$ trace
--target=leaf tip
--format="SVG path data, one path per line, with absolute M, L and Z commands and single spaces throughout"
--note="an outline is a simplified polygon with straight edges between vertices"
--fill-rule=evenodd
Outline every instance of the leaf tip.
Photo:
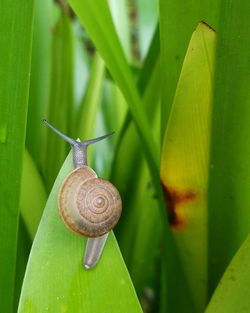
M 216 32 L 215 29 L 214 29 L 206 22 L 202 20 L 202 21 L 199 22 L 197 27 L 196 30 L 200 28 L 207 28 L 205 29 L 209 30 L 213 32 Z

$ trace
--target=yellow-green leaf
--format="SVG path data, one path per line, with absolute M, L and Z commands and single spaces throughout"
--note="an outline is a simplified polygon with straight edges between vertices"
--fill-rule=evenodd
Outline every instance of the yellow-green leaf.
M 245 313 L 250 312 L 250 235 L 248 237 L 239 250 L 231 262 L 223 276 L 211 300 L 205 313 Z
M 214 31 L 207 25 L 200 22 L 192 36 L 184 62 L 177 88 L 168 125 L 164 137 L 161 164 L 161 177 L 166 197 L 170 222 L 178 249 L 181 256 L 183 268 L 186 275 L 193 301 L 198 313 L 205 307 L 207 295 L 207 196 L 210 130 L 212 86 L 213 77 L 215 42 L 216 36 Z
M 217 30 L 217 26 L 220 19 L 220 11 L 221 3 L 226 2 L 221 0 L 174 0 L 160 0 L 160 18 L 161 40 L 162 66 L 162 75 L 161 75 L 164 86 L 162 90 L 163 97 L 162 110 L 162 133 L 164 132 L 169 116 L 169 112 L 173 101 L 182 65 L 190 38 L 194 29 L 199 21 L 204 21 Z

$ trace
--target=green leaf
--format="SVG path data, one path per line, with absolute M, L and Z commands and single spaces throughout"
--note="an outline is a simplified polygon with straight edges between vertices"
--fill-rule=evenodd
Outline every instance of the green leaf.
M 73 98 L 73 86 L 72 81 L 73 77 L 72 54 L 72 27 L 70 19 L 65 11 L 60 12 L 59 17 L 53 30 L 52 49 L 52 64 L 50 88 L 49 111 L 49 115 L 44 117 L 50 122 L 63 132 L 71 135 L 71 130 L 74 126 L 71 122 L 72 118 Z M 51 188 L 55 178 L 66 156 L 68 149 L 66 142 L 62 141 L 57 135 L 52 133 L 47 127 L 46 130 L 46 152 L 44 162 L 44 170 L 43 172 L 45 179 L 47 191 Z M 41 123 L 40 127 L 44 127 Z
M 151 174 L 154 178 L 154 182 L 157 186 L 158 179 L 159 149 L 156 145 L 152 137 L 150 125 L 145 113 L 142 109 L 142 103 L 133 78 L 118 39 L 106 1 L 98 0 L 94 2 L 89 0 L 85 1 L 71 0 L 69 2 L 74 10 L 96 46 L 104 60 L 108 69 L 122 92 L 128 104 L 139 134 L 141 138 L 142 146 L 145 151 L 151 170 Z
M 121 313 L 132 312 L 130 313 L 142 312 L 129 276 L 123 261 L 113 233 L 111 232 L 107 242 L 102 256 L 96 267 L 91 270 L 85 270 L 82 265 L 83 252 L 85 248 L 86 239 L 70 232 L 63 224 L 56 208 L 56 199 L 59 188 L 64 178 L 72 169 L 72 155 L 70 153 L 61 170 L 56 180 L 47 203 L 32 249 L 30 256 L 24 281 L 18 312 L 21 313 L 58 312 L 101 313 L 105 312 L 116 313 L 118 308 Z
M 159 236 L 162 232 L 162 228 L 160 225 L 155 233 L 154 238 L 150 238 L 151 234 L 150 229 L 154 228 L 156 223 L 161 223 L 159 216 L 158 202 L 155 198 L 155 192 L 151 182 L 150 174 L 143 153 L 137 149 L 140 144 L 140 139 L 132 122 L 131 124 L 131 115 L 128 114 L 119 135 L 118 144 L 114 156 L 114 161 L 112 166 L 111 179 L 118 187 L 122 195 L 124 206 L 129 209 L 124 212 L 122 218 L 117 230 L 119 241 L 125 260 L 133 279 L 138 294 L 141 296 L 143 288 L 147 287 L 148 281 L 148 275 L 153 276 L 146 269 L 151 266 L 157 250 L 158 250 Z M 157 115 L 160 94 L 159 77 L 160 68 L 159 55 L 159 34 L 157 30 L 147 57 L 142 69 L 142 74 L 139 79 L 138 84 L 140 90 L 143 95 L 143 104 L 148 116 L 151 118 L 154 131 L 156 134 L 159 127 L 159 118 Z M 148 252 L 148 242 L 147 237 L 149 237 L 151 244 L 151 248 Z M 130 225 L 130 232 L 127 231 L 127 225 Z M 126 160 L 126 166 L 124 166 L 124 160 Z M 150 215 L 150 219 L 146 218 Z M 144 257 L 147 253 L 147 258 Z
M 112 0 L 108 0 L 110 10 L 115 28 L 124 52 L 128 61 L 132 60 L 131 52 L 130 23 L 128 11 L 128 5 L 126 0 L 118 0 L 120 1 Z
M 162 92 L 162 134 L 164 133 L 169 116 L 170 111 L 183 62 L 190 38 L 199 20 L 207 23 L 216 30 L 219 20 L 220 6 L 221 0 L 189 0 L 185 1 L 179 0 L 160 0 L 160 27 L 161 39 L 162 81 L 164 85 Z
M 93 138 L 96 121 L 96 113 L 100 102 L 102 89 L 103 85 L 103 80 L 105 71 L 105 67 L 104 63 L 102 59 L 97 52 L 94 57 L 91 69 L 87 87 L 83 102 L 82 101 L 78 119 L 76 124 L 78 125 L 77 134 L 81 140 L 90 139 L 88 138 Z
M 128 186 L 128 190 L 125 192 L 127 205 L 129 212 L 123 219 L 123 232 L 120 234 L 123 247 L 127 250 L 129 270 L 138 294 L 142 297 L 146 289 L 154 287 L 159 281 L 158 270 L 155 265 L 157 256 L 159 259 L 159 244 L 162 237 L 163 231 L 162 215 L 160 213 L 158 200 L 155 196 L 155 190 L 152 184 L 149 170 L 143 154 L 138 152 L 138 147 L 140 139 L 137 135 L 133 123 L 128 129 L 124 137 L 123 147 L 124 151 L 120 150 L 120 166 L 122 166 L 122 159 L 124 162 L 124 156 L 133 158 L 132 167 L 128 163 L 126 167 L 129 171 L 130 176 L 120 175 L 120 186 Z M 160 120 L 159 116 L 160 102 L 159 104 L 160 92 L 159 80 L 160 70 L 160 63 L 157 52 L 154 66 L 143 94 L 143 103 L 148 115 L 151 119 L 151 123 L 154 135 L 159 140 Z M 126 224 L 129 223 L 132 236 L 128 237 Z M 118 163 L 114 171 L 120 172 Z M 129 179 L 126 183 L 124 176 Z M 149 64 L 144 64 L 147 68 Z M 154 225 L 158 225 L 157 229 Z
M 0 304 L 0 312 L 8 313 L 12 312 L 13 306 L 13 298 L 16 256 L 18 223 L 19 219 L 19 200 L 22 160 L 24 145 L 29 83 L 30 71 L 33 17 L 33 0 L 23 1 L 15 0 L 11 1 L 3 0 L 0 3 L 0 10 L 1 14 L 0 25 L 1 32 L 0 41 L 0 135 L 0 193 L 1 197 L 0 212 L 0 236 L 1 240 L 0 251 L 0 289 L 2 293 Z
M 250 299 L 249 295 L 250 285 L 250 236 L 249 236 L 242 245 L 236 255 L 235 255 L 223 276 L 217 288 L 216 289 L 212 298 L 205 313 L 236 313 L 245 313 L 250 311 Z
M 95 134 L 97 135 L 107 133 L 111 131 L 115 131 L 115 134 L 108 140 L 100 142 L 98 145 L 93 146 L 94 154 L 95 168 L 101 177 L 110 177 L 110 172 L 113 167 L 112 162 L 115 156 L 115 148 L 120 137 L 120 129 L 123 124 L 124 119 L 127 112 L 127 105 L 125 100 L 121 92 L 114 82 L 109 79 L 105 79 L 104 82 L 102 98 L 102 102 L 97 113 L 96 120 L 96 125 Z
M 84 95 L 86 91 L 87 84 L 89 77 L 89 72 L 90 68 L 89 68 L 91 56 L 85 46 L 87 40 L 85 37 L 86 35 L 79 22 L 76 18 L 72 23 L 72 27 L 73 55 L 73 83 L 74 81 L 73 87 L 74 93 L 73 91 L 74 104 L 72 122 L 70 122 L 74 125 L 76 117 L 79 108 L 83 100 Z M 78 125 L 74 126 L 72 132 L 73 134 L 73 130 L 77 129 Z
M 24 276 L 32 243 L 30 236 L 28 232 L 25 224 L 21 215 L 19 219 L 18 236 L 17 248 L 16 265 L 15 285 L 14 302 L 14 308 L 13 312 L 17 312 L 18 304 Z
M 137 14 L 135 23 L 138 23 L 135 26 L 136 31 L 137 29 L 138 35 L 139 47 L 142 58 L 146 55 L 150 41 L 153 35 L 155 29 L 158 22 L 159 8 L 158 9 L 159 4 L 157 0 L 148 1 L 142 0 L 136 0 L 138 1 L 134 2 L 137 10 Z
M 206 306 L 207 300 L 207 203 L 210 132 L 211 108 L 216 36 L 214 32 L 207 24 L 199 23 L 190 41 L 177 87 L 171 113 L 163 142 L 161 165 L 161 179 L 164 187 L 169 214 L 169 219 L 181 259 L 183 268 L 186 275 L 192 298 L 195 305 L 195 312 L 202 312 Z
M 138 89 L 141 94 L 144 92 L 148 83 L 151 78 L 155 65 L 158 61 L 159 60 L 160 48 L 160 40 L 159 25 L 157 25 L 154 31 L 154 32 L 150 45 L 148 49 L 147 54 L 145 57 L 143 65 L 140 71 L 138 82 Z M 147 110 L 147 114 L 150 116 L 149 112 Z M 157 86 L 160 88 L 161 86 L 162 85 Z
M 31 78 L 30 85 L 28 115 L 27 123 L 26 146 L 41 170 L 45 155 L 45 128 L 41 126 L 40 121 L 47 116 L 49 96 L 50 73 L 51 39 L 51 30 L 52 26 L 51 15 L 52 11 L 51 0 L 36 0 L 35 3 L 34 29 L 32 47 Z
M 209 261 L 210 293 L 213 291 L 230 261 L 250 231 L 250 213 L 249 209 L 250 197 L 250 142 L 249 138 L 250 130 L 250 77 L 249 73 L 250 63 L 250 51 L 249 47 L 250 29 L 250 2 L 246 0 L 240 2 L 224 1 L 221 10 L 220 23 L 218 27 L 218 38 L 217 59 L 215 77 L 215 85 L 211 146 L 212 144 L 209 195 Z
M 47 198 L 47 196 L 44 185 L 36 166 L 34 162 L 26 149 L 24 150 L 23 165 L 21 186 L 20 205 L 20 209 L 23 221 L 27 229 L 27 231 L 31 239 L 33 239 L 35 235 L 37 228 L 41 218 L 42 214 Z
M 172 262 L 178 266 L 178 262 L 176 252 L 167 222 L 162 191 L 160 184 L 159 173 L 160 145 L 156 145 L 152 132 L 152 128 L 143 109 L 143 105 L 131 73 L 118 40 L 106 1 L 98 0 L 94 2 L 89 0 L 84 1 L 76 0 L 70 0 L 69 2 L 79 18 L 81 22 L 96 46 L 104 60 L 106 65 L 115 81 L 122 92 L 128 105 L 138 133 L 140 138 L 140 146 L 144 151 L 149 168 L 151 177 L 159 203 L 159 207 L 162 215 L 162 222 L 166 231 L 164 244 L 166 249 L 170 249 L 171 258 L 175 261 Z M 178 274 L 171 274 L 171 261 L 166 271 L 171 277 L 176 278 L 176 285 L 182 286 L 178 290 L 182 289 L 185 290 L 186 286 L 183 280 L 182 270 L 178 270 Z M 189 302 L 189 296 L 184 294 L 185 299 L 183 303 Z
M 103 85 L 105 72 L 105 65 L 103 61 L 98 52 L 96 52 L 92 61 L 88 82 L 85 94 L 80 107 L 75 124 L 76 124 L 77 136 L 82 140 L 83 140 L 95 137 L 96 124 L 99 124 L 97 120 L 97 112 L 99 111 L 102 93 L 103 89 Z M 92 145 L 88 151 L 88 163 L 92 168 L 94 164 L 93 151 L 96 152 L 97 147 L 101 146 L 102 149 L 102 142 L 101 145 L 94 146 Z M 98 133 L 97 136 L 102 135 L 102 133 Z
M 158 210 L 158 203 L 156 203 L 154 198 L 155 192 L 153 186 L 150 186 L 151 182 L 151 178 L 148 169 L 143 153 L 137 149 L 140 144 L 140 139 L 135 129 L 134 124 L 130 123 L 129 127 L 126 127 L 126 131 L 123 135 L 117 147 L 112 168 L 111 180 L 118 186 L 122 193 L 124 200 L 124 206 L 130 209 L 124 213 L 120 229 L 124 233 L 121 236 L 122 247 L 126 257 L 126 262 L 132 257 L 137 234 L 136 233 L 137 228 L 141 221 L 140 215 L 152 210 Z M 159 100 L 160 90 L 158 82 L 158 78 L 160 67 L 159 61 L 155 66 L 155 67 L 144 93 L 144 105 L 151 117 L 153 128 L 156 131 L 159 125 L 159 120 L 157 114 Z M 125 235 L 127 227 L 128 222 L 132 230 L 130 233 Z M 150 224 L 156 221 L 152 218 L 147 222 Z M 153 212 L 151 216 L 157 216 L 160 214 Z M 147 232 L 147 227 L 144 227 L 145 232 Z M 124 160 L 126 160 L 126 166 L 124 166 Z M 145 205 L 149 208 L 146 210 Z M 151 106 L 153 102 L 155 105 Z

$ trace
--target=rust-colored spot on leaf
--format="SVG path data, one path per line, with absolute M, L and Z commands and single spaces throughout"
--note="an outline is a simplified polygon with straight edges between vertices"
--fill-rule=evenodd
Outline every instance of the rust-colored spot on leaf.
M 186 226 L 187 222 L 187 221 L 184 217 L 179 215 L 178 212 L 178 208 L 185 205 L 186 204 L 195 201 L 197 197 L 197 193 L 191 190 L 178 190 L 165 185 L 162 182 L 162 185 L 164 193 L 165 200 L 167 205 L 169 222 L 172 228 L 176 230 L 178 230 L 182 229 Z

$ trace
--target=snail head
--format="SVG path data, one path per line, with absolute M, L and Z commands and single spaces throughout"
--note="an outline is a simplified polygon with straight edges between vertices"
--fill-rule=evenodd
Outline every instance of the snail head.
M 87 140 L 82 141 L 78 141 L 64 134 L 53 126 L 45 119 L 43 119 L 42 122 L 51 129 L 62 138 L 71 145 L 73 152 L 73 159 L 75 168 L 87 165 L 87 147 L 91 144 L 95 143 L 104 139 L 114 134 L 114 132 L 109 133 L 102 136 Z

